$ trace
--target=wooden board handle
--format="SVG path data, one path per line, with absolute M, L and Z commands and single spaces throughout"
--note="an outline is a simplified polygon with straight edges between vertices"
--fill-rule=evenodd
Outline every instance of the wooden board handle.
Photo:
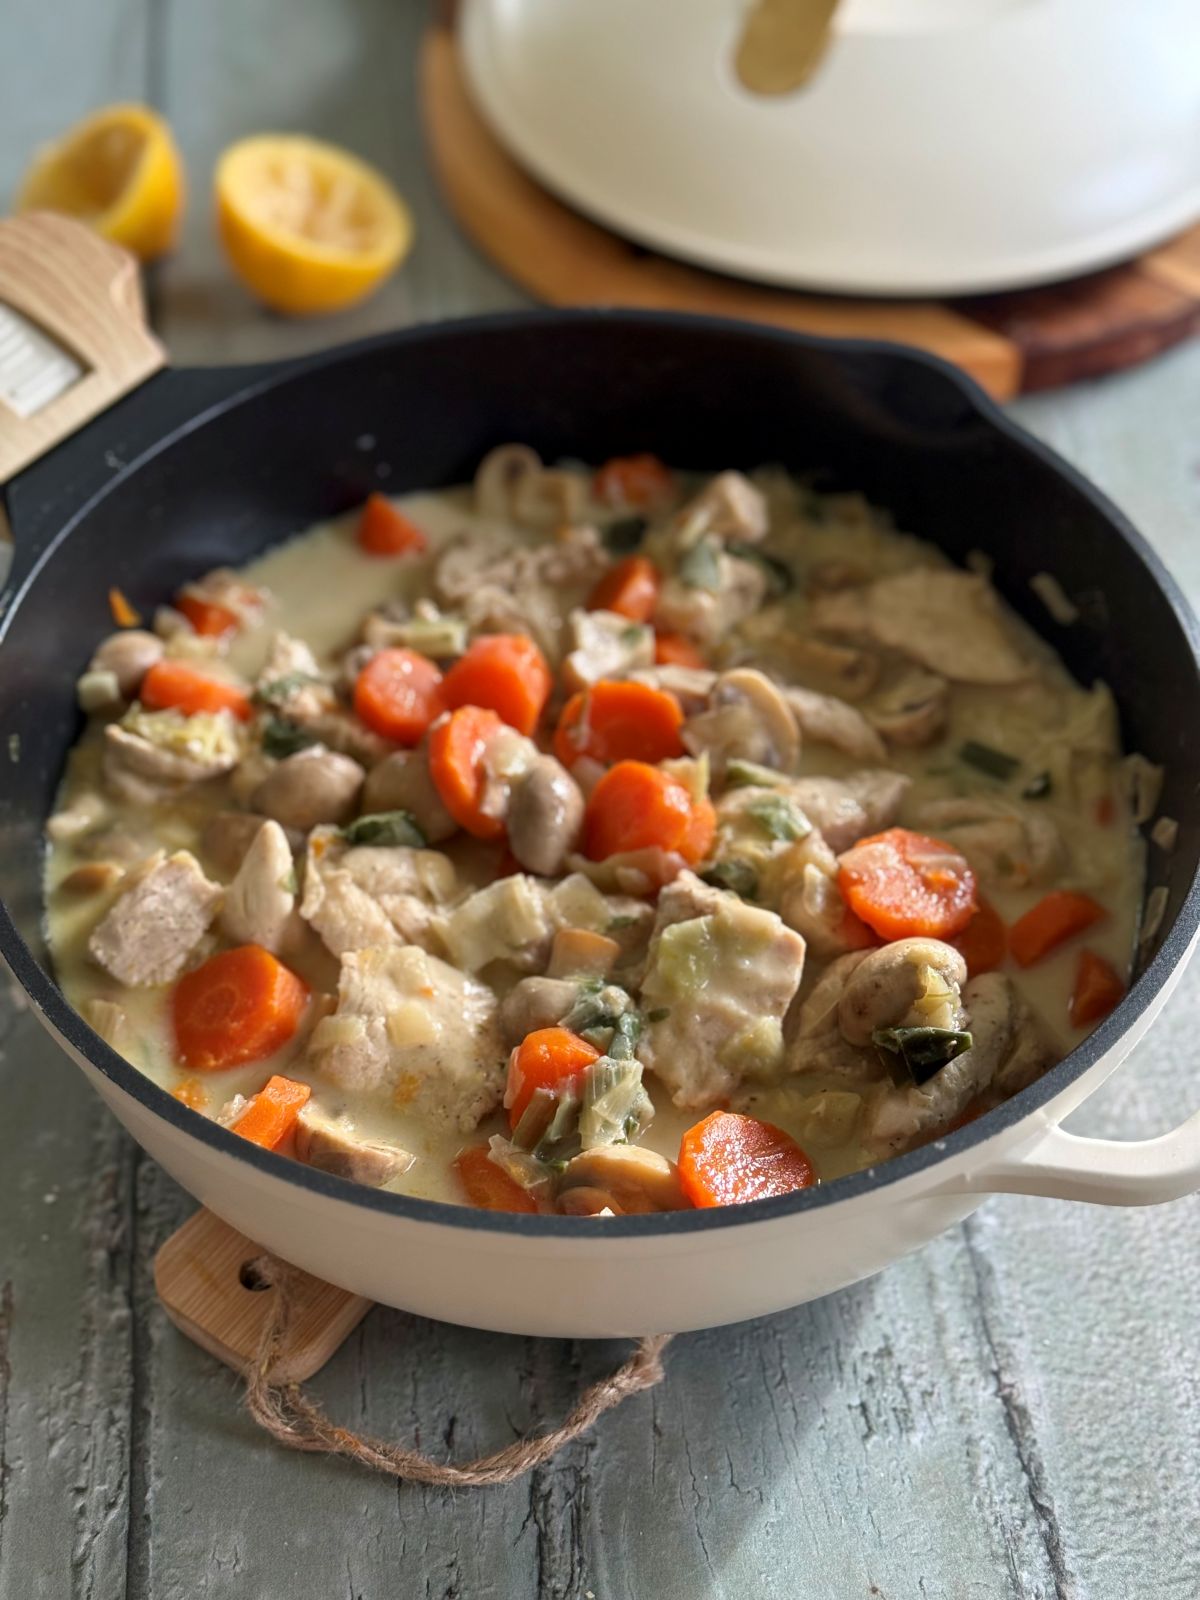
M 155 1260 L 155 1285 L 167 1315 L 188 1337 L 236 1371 L 245 1375 L 256 1354 L 274 1310 L 278 1290 L 260 1284 L 252 1265 L 263 1252 L 259 1246 L 208 1211 L 200 1210 L 160 1247 Z M 301 1383 L 323 1367 L 370 1308 L 372 1302 L 293 1269 L 291 1281 L 292 1309 L 286 1347 L 268 1375 L 273 1384 Z
M 164 349 L 147 329 L 136 260 L 74 219 L 43 211 L 0 221 L 0 318 L 8 308 L 25 324 L 10 318 L 8 344 L 0 344 L 0 485 L 167 364 Z M 48 352 L 33 349 L 48 337 L 68 359 L 59 358 L 68 385 L 25 415 L 3 393 L 5 355 L 35 369 Z M 49 382 L 52 392 L 62 384 Z

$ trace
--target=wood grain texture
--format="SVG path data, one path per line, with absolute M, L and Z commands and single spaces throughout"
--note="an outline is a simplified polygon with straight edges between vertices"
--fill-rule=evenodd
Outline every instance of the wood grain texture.
M 967 1225 L 873 1281 L 796 1312 L 674 1343 L 661 1389 L 634 1400 L 530 1482 L 470 1495 L 400 1487 L 342 1464 L 288 1454 L 261 1437 L 240 1409 L 234 1375 L 176 1333 L 153 1294 L 153 1255 L 194 1206 L 109 1120 L 83 1081 L 0 980 L 0 985 L 0 1600 L 332 1600 L 588 1600 L 1132 1600 L 1193 1600 L 1200 1591 L 1200 1421 L 1196 1351 L 1200 1312 L 1200 1209 L 1195 1201 L 1130 1213 L 1015 1198 L 992 1201 Z M 154 285 L 160 324 L 180 360 L 279 356 L 404 320 L 516 304 L 521 296 L 459 239 L 422 167 L 412 78 L 424 7 L 390 0 L 270 0 L 153 5 L 160 56 L 141 51 L 142 7 L 17 0 L 23 70 L 0 100 L 0 188 L 20 170 L 22 148 L 101 100 L 164 89 L 192 168 L 194 200 L 185 249 Z M 315 128 L 356 145 L 388 170 L 415 205 L 420 233 L 412 260 L 380 297 L 344 319 L 294 326 L 258 312 L 226 281 L 208 237 L 206 165 L 227 137 L 266 125 Z M 560 1415 L 583 1384 L 614 1366 L 625 1348 L 503 1338 L 375 1310 L 312 1385 L 338 1419 L 455 1456 L 477 1453 Z M 1155 543 L 1193 598 L 1200 598 L 1200 349 L 1186 348 L 1137 373 L 1019 402 L 1021 418 L 1102 482 Z M 1194 1107 L 1200 967 L 1120 1073 L 1071 1122 L 1079 1132 L 1137 1137 L 1162 1131 Z

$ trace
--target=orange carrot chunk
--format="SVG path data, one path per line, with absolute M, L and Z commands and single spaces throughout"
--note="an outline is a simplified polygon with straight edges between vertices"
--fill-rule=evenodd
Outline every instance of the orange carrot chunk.
M 450 709 L 472 705 L 495 711 L 506 723 L 529 736 L 534 732 L 550 694 L 553 682 L 551 672 L 541 651 L 533 640 L 523 635 L 494 634 L 478 637 L 445 676 L 442 688 L 443 703 Z
M 171 1092 L 176 1100 L 194 1110 L 202 1110 L 208 1105 L 209 1093 L 207 1086 L 194 1076 L 183 1079 Z
M 1088 895 L 1067 890 L 1057 890 L 1048 894 L 1013 924 L 1009 934 L 1009 949 L 1020 966 L 1027 967 L 1041 960 L 1060 944 L 1077 935 L 1107 915 L 1106 910 Z
M 560 762 L 569 767 L 583 755 L 608 765 L 626 759 L 654 763 L 685 754 L 680 732 L 684 718 L 678 699 L 665 691 L 631 681 L 602 680 L 586 691 L 573 695 L 564 706 L 554 737 L 554 751 Z
M 551 1027 L 530 1032 L 511 1054 L 504 1103 L 509 1114 L 510 1126 L 516 1128 L 535 1091 L 541 1088 L 557 1094 L 575 1080 L 584 1069 L 599 1059 L 599 1052 L 578 1035 L 563 1027 Z
M 435 723 L 430 731 L 428 745 L 430 775 L 443 803 L 456 823 L 474 836 L 483 839 L 499 839 L 505 831 L 503 820 L 485 810 L 489 783 L 485 760 L 488 744 L 507 726 L 494 710 L 464 705 Z
M 975 877 L 964 857 L 949 844 L 903 828 L 895 828 L 861 840 L 839 858 L 839 888 L 848 906 L 871 929 L 887 941 L 913 936 L 947 939 L 963 929 L 977 910 Z
M 108 597 L 112 618 L 118 627 L 136 627 L 142 620 L 141 615 L 131 604 L 120 588 L 113 586 L 108 591 Z
M 186 661 L 164 658 L 152 664 L 142 679 L 138 696 L 144 706 L 151 709 L 176 709 L 187 715 L 227 710 L 240 720 L 249 720 L 252 714 L 252 706 L 245 692 L 237 686 L 208 674 Z
M 179 980 L 170 1000 L 177 1049 L 186 1067 L 193 1070 L 220 1070 L 268 1057 L 294 1036 L 308 999 L 308 985 L 261 946 L 246 945 L 215 955 Z
M 611 458 L 594 473 L 592 485 L 592 496 L 602 504 L 618 508 L 647 509 L 668 499 L 674 488 L 673 475 L 660 459 L 648 452 L 624 457 Z
M 196 634 L 207 637 L 222 637 L 237 630 L 240 624 L 240 619 L 237 613 L 230 608 L 208 600 L 185 590 L 175 597 L 174 608 L 187 618 Z
M 657 607 L 661 582 L 659 571 L 653 562 L 644 556 L 633 555 L 615 564 L 599 581 L 588 599 L 588 609 L 609 611 L 624 616 L 637 623 L 648 623 L 653 617 Z
M 977 910 L 965 927 L 952 941 L 966 962 L 970 977 L 993 971 L 1003 965 L 1008 949 L 1008 934 L 1006 925 L 992 906 L 981 899 Z
M 666 631 L 661 631 L 656 634 L 655 647 L 655 663 L 661 665 L 675 665 L 697 669 L 704 669 L 708 665 L 703 655 L 695 644 L 683 634 Z
M 538 1208 L 532 1196 L 490 1159 L 488 1145 L 465 1147 L 455 1158 L 454 1165 L 459 1180 L 469 1202 L 477 1208 L 503 1212 L 536 1213 Z
M 273 1074 L 260 1092 L 252 1098 L 248 1106 L 230 1126 L 232 1131 L 267 1149 L 277 1149 L 292 1131 L 300 1112 L 311 1096 L 310 1085 Z
M 419 555 L 426 550 L 428 542 L 425 533 L 393 505 L 387 497 L 377 492 L 368 497 L 361 510 L 356 535 L 359 546 L 367 554 L 379 557 L 392 557 L 406 554 Z
M 718 1110 L 684 1133 L 678 1160 L 682 1188 L 695 1207 L 737 1204 L 785 1194 L 813 1185 L 816 1177 L 805 1153 L 788 1134 L 772 1124 L 744 1115 Z
M 1092 951 L 1084 948 L 1080 954 L 1075 980 L 1069 1003 L 1069 1016 L 1074 1027 L 1082 1028 L 1099 1020 L 1113 1009 L 1125 993 L 1125 984 L 1109 962 Z
M 621 761 L 601 778 L 588 798 L 583 828 L 583 850 L 591 860 L 602 860 L 614 854 L 656 847 L 682 855 L 690 864 L 700 860 L 711 845 L 716 816 L 707 800 L 696 804 L 685 786 L 669 774 L 645 762 Z
M 402 745 L 415 745 L 444 707 L 442 696 L 442 675 L 434 663 L 416 651 L 401 646 L 377 651 L 358 675 L 354 691 L 354 709 L 364 724 L 375 732 Z

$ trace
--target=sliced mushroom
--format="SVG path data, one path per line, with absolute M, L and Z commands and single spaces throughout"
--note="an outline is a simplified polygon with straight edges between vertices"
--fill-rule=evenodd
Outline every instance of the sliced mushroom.
M 71 895 L 88 896 L 101 892 L 113 886 L 123 877 L 126 870 L 124 866 L 109 860 L 99 860 L 81 864 L 63 876 L 58 885 L 60 891 Z
M 570 1010 L 578 997 L 579 985 L 577 980 L 558 977 L 531 976 L 518 981 L 500 1003 L 498 1018 L 505 1041 L 510 1047 L 518 1045 L 531 1032 L 557 1025 Z
M 857 760 L 881 762 L 886 759 L 885 747 L 878 733 L 859 710 L 840 699 L 805 688 L 794 686 L 783 690 L 783 697 L 794 716 L 803 737 L 838 749 Z
M 542 472 L 541 458 L 532 448 L 519 444 L 507 444 L 496 447 L 485 456 L 477 469 L 474 480 L 475 508 L 481 515 L 499 520 L 510 517 L 515 493 L 523 478 Z
M 718 674 L 710 669 L 667 664 L 633 671 L 630 675 L 634 680 L 673 694 L 679 700 L 687 717 L 701 712 L 706 706 L 717 680 Z
M 526 473 L 519 477 L 512 496 L 511 514 L 514 520 L 524 526 L 548 531 L 579 521 L 587 501 L 586 480 L 578 473 L 555 469 L 543 469 L 535 473 Z
M 852 971 L 838 1005 L 838 1023 L 843 1036 L 849 1043 L 865 1047 L 876 1029 L 897 1026 L 930 1026 L 955 1030 L 962 1022 L 960 995 L 968 973 L 962 954 L 944 942 L 928 938 L 910 938 L 895 941 L 867 955 Z
M 563 663 L 563 682 L 570 692 L 580 691 L 603 679 L 622 678 L 637 670 L 650 668 L 654 660 L 654 633 L 652 628 L 609 610 L 575 610 L 570 617 L 571 649 Z
M 697 496 L 681 510 L 678 521 L 691 543 L 708 532 L 720 538 L 756 542 L 765 537 L 768 529 L 768 511 L 764 495 L 740 472 L 729 470 L 716 475 Z
M 553 757 L 542 754 L 514 784 L 509 798 L 507 820 L 509 846 L 517 861 L 531 872 L 547 877 L 559 875 L 583 825 L 584 801 L 579 788 L 564 767 Z
M 690 1208 L 690 1203 L 682 1190 L 677 1165 L 664 1157 L 637 1145 L 609 1145 L 582 1152 L 569 1161 L 562 1176 L 558 1196 L 558 1207 L 570 1214 L 577 1204 L 585 1215 L 606 1207 L 616 1214 L 637 1214 Z M 598 1197 L 603 1197 L 600 1204 L 593 1204 Z
M 138 629 L 131 629 L 115 633 L 102 642 L 93 655 L 89 669 L 93 672 L 107 671 L 115 675 L 121 696 L 127 700 L 134 697 L 147 670 L 163 657 L 164 651 L 163 641 L 153 633 Z
M 915 820 L 956 845 L 983 879 L 998 886 L 1012 887 L 1048 881 L 1062 865 L 1066 849 L 1057 825 L 1042 812 L 979 796 L 963 796 L 928 802 L 918 810 Z
M 327 1118 L 310 1103 L 300 1112 L 295 1131 L 295 1153 L 299 1160 L 321 1171 L 371 1187 L 379 1187 L 406 1171 L 414 1164 L 416 1157 L 399 1146 L 363 1139 L 348 1120 Z
M 682 732 L 683 743 L 694 756 L 708 752 L 715 777 L 721 777 L 729 760 L 739 759 L 784 772 L 793 770 L 800 753 L 800 733 L 794 713 L 778 687 L 763 673 L 753 668 L 738 668 L 719 676 L 710 696 L 709 709 L 686 720 Z
M 786 655 L 788 674 L 805 680 L 809 686 L 852 702 L 858 702 L 875 687 L 880 673 L 880 659 L 877 654 L 848 645 L 829 642 L 810 637 L 789 634 L 781 647 Z
M 422 747 L 415 750 L 397 751 L 372 768 L 367 776 L 362 795 L 362 810 L 367 813 L 401 810 L 410 813 L 429 843 L 438 843 L 451 837 L 457 830 L 457 825 L 445 807 L 430 774 L 427 751 Z
M 363 767 L 346 755 L 316 745 L 300 751 L 278 763 L 255 790 L 251 798 L 252 808 L 286 826 L 305 832 L 320 824 L 342 824 L 353 815 L 365 778 Z
M 876 696 L 864 710 L 871 725 L 891 744 L 904 747 L 922 747 L 935 741 L 944 730 L 948 714 L 950 685 L 945 678 L 919 668 L 913 668 L 887 689 Z

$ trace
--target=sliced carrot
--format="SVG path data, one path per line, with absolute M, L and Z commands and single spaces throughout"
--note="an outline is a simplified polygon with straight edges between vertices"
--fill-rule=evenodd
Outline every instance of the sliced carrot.
M 657 767 L 639 761 L 621 761 L 600 778 L 587 801 L 583 829 L 584 852 L 591 860 L 602 860 L 614 854 L 656 847 L 678 853 L 693 861 L 701 858 L 693 853 L 702 842 L 702 828 L 694 832 L 693 798 L 683 784 Z
M 474 836 L 483 839 L 499 839 L 505 831 L 503 821 L 484 810 L 484 801 L 489 787 L 485 759 L 488 745 L 506 726 L 495 711 L 473 706 L 465 706 L 455 710 L 435 723 L 430 731 L 428 745 L 430 775 L 443 803 L 456 823 Z
M 441 690 L 445 706 L 451 709 L 472 705 L 495 711 L 505 722 L 527 736 L 534 733 L 551 691 L 554 680 L 542 652 L 531 638 L 521 635 L 494 634 L 478 637 L 447 673 Z
M 707 798 L 692 801 L 691 816 L 685 835 L 677 849 L 689 864 L 694 865 L 704 859 L 710 852 L 716 833 L 716 810 Z
M 175 597 L 174 608 L 187 618 L 196 633 L 206 637 L 222 637 L 237 630 L 240 625 L 240 619 L 237 613 L 230 608 L 184 590 Z
M 387 497 L 378 493 L 372 493 L 362 507 L 356 532 L 357 542 L 364 552 L 373 556 L 390 557 L 406 554 L 421 554 L 427 549 L 428 541 L 423 531 L 393 505 Z
M 1008 949 L 1008 934 L 1006 925 L 992 906 L 981 898 L 976 912 L 966 926 L 952 941 L 966 962 L 970 977 L 996 970 L 1004 963 Z
M 277 1149 L 292 1131 L 300 1112 L 311 1096 L 311 1086 L 280 1075 L 272 1075 L 264 1086 L 230 1127 L 232 1131 L 267 1149 Z
M 898 827 L 882 833 L 861 840 L 839 858 L 839 888 L 848 906 L 872 930 L 888 941 L 911 936 L 948 938 L 964 929 L 977 907 L 975 877 L 964 857 L 948 843 Z
M 208 1087 L 195 1077 L 188 1077 L 180 1082 L 171 1092 L 176 1100 L 194 1110 L 202 1110 L 207 1106 L 209 1099 Z
M 879 937 L 852 911 L 847 907 L 843 912 L 838 928 L 838 934 L 847 951 L 868 949 L 880 945 Z
M 434 663 L 416 651 L 401 647 L 380 650 L 368 662 L 356 679 L 353 699 L 355 712 L 366 726 L 384 737 L 406 746 L 415 745 L 444 707 L 442 696 L 442 675 Z
M 455 1158 L 454 1167 L 467 1198 L 477 1208 L 503 1212 L 536 1213 L 538 1208 L 532 1196 L 491 1160 L 487 1144 L 465 1147 Z
M 1060 944 L 1077 935 L 1106 916 L 1106 909 L 1088 895 L 1066 890 L 1057 890 L 1048 894 L 1014 923 L 1009 932 L 1009 949 L 1020 966 L 1027 967 L 1041 960 Z
M 246 945 L 217 954 L 179 979 L 170 1001 L 177 1048 L 185 1066 L 193 1070 L 220 1070 L 268 1057 L 294 1036 L 308 999 L 308 987 L 300 978 L 260 945 Z
M 1080 954 L 1075 980 L 1069 1003 L 1069 1014 L 1072 1024 L 1078 1028 L 1085 1027 L 1106 1015 L 1116 1006 L 1125 993 L 1125 984 L 1111 964 L 1091 950 L 1083 949 Z
M 644 623 L 651 621 L 657 608 L 661 582 L 659 570 L 648 557 L 632 555 L 614 565 L 599 581 L 591 592 L 587 604 L 589 610 L 604 610 L 621 615 L 635 622 Z
M 683 1134 L 678 1163 L 683 1191 L 697 1208 L 737 1204 L 785 1194 L 813 1185 L 816 1177 L 805 1153 L 787 1133 L 773 1125 L 745 1115 L 717 1110 Z
M 108 598 L 112 617 L 117 627 L 136 627 L 142 620 L 141 614 L 134 608 L 120 589 L 114 586 L 108 590 Z
M 188 662 L 164 657 L 153 664 L 143 676 L 138 692 L 141 703 L 150 709 L 177 709 L 187 715 L 227 710 L 240 720 L 249 720 L 252 714 L 251 702 L 245 692 L 235 685 L 207 674 Z
M 569 767 L 583 755 L 608 765 L 626 759 L 654 763 L 685 754 L 680 732 L 684 718 L 679 701 L 668 692 L 632 681 L 601 680 L 590 689 L 573 695 L 564 706 L 554 737 L 554 751 L 560 762 Z
M 661 665 L 674 665 L 703 670 L 707 665 L 705 658 L 696 645 L 683 634 L 673 632 L 661 631 L 656 634 L 655 647 L 655 663 Z
M 602 504 L 618 508 L 629 507 L 647 509 L 668 499 L 674 490 L 674 477 L 670 470 L 654 454 L 642 453 L 629 456 L 612 458 L 601 466 L 593 475 L 592 496 Z
M 517 1127 L 537 1088 L 559 1093 L 600 1056 L 600 1052 L 570 1030 L 562 1027 L 552 1027 L 531 1031 L 511 1054 L 504 1102 L 509 1114 L 510 1127 Z

